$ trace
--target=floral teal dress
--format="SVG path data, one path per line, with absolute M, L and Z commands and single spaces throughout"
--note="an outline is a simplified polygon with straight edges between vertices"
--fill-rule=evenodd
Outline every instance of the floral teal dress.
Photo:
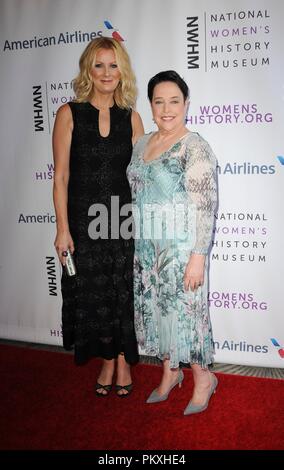
M 133 209 L 135 224 L 134 289 L 135 328 L 138 344 L 146 355 L 156 356 L 162 360 L 169 359 L 171 368 L 176 368 L 181 363 L 197 363 L 206 369 L 213 361 L 214 347 L 208 307 L 207 256 L 206 261 L 204 284 L 195 291 L 185 291 L 183 280 L 186 266 L 191 253 L 207 254 L 211 242 L 217 197 L 216 178 L 216 159 L 208 143 L 197 133 L 189 132 L 169 149 L 154 160 L 147 162 L 143 159 L 144 151 L 151 134 L 144 135 L 134 147 L 132 158 L 127 170 L 127 174 L 132 191 Z

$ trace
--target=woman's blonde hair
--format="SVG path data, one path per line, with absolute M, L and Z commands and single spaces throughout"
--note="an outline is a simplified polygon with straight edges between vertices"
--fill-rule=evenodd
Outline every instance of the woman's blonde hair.
M 85 102 L 91 99 L 93 92 L 93 82 L 91 78 L 91 71 L 95 62 L 98 50 L 103 49 L 110 49 L 114 52 L 119 71 L 121 75 L 119 83 L 114 93 L 114 100 L 119 107 L 128 109 L 135 106 L 137 95 L 136 81 L 134 73 L 131 66 L 130 59 L 127 52 L 120 42 L 112 38 L 104 37 L 100 37 L 91 41 L 84 50 L 80 58 L 79 63 L 80 71 L 77 77 L 73 81 L 73 86 L 76 96 L 76 102 Z

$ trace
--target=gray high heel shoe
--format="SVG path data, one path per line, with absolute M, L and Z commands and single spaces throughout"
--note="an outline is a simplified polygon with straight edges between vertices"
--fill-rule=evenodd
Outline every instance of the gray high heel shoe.
M 190 401 L 184 411 L 184 415 L 189 415 L 199 413 L 207 409 L 212 394 L 216 392 L 216 388 L 218 384 L 218 380 L 216 376 L 214 374 L 213 377 L 213 381 L 207 397 L 206 402 L 202 405 L 195 405 Z
M 184 376 L 183 372 L 180 368 L 176 379 L 165 394 L 161 395 L 158 394 L 156 389 L 151 393 L 146 402 L 147 403 L 156 403 L 161 402 L 167 400 L 169 394 L 172 389 L 178 384 L 180 389 Z

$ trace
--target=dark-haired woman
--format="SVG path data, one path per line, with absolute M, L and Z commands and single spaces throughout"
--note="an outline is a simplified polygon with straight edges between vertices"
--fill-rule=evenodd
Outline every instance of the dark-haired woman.
M 135 147 L 128 170 L 136 219 L 136 234 L 134 264 L 135 324 L 138 343 L 148 355 L 156 356 L 163 361 L 163 376 L 159 385 L 149 396 L 147 403 L 154 403 L 166 400 L 171 390 L 177 385 L 182 383 L 184 376 L 179 363 L 190 363 L 193 372 L 194 384 L 193 396 L 184 411 L 185 415 L 201 412 L 207 408 L 210 398 L 217 386 L 217 378 L 208 368 L 213 362 L 214 348 L 207 299 L 207 255 L 212 236 L 214 215 L 217 197 L 216 180 L 216 159 L 209 145 L 199 134 L 189 131 L 185 125 L 189 97 L 188 87 L 184 80 L 174 71 L 165 71 L 157 74 L 148 83 L 148 97 L 150 101 L 154 120 L 159 130 L 141 137 Z

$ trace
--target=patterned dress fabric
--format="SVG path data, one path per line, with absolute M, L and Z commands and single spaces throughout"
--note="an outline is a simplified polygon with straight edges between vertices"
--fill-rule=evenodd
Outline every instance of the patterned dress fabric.
M 126 361 L 130 364 L 138 362 L 138 353 L 134 327 L 133 286 L 133 268 L 134 240 L 121 237 L 120 231 L 112 232 L 112 216 L 118 225 L 125 220 L 125 216 L 117 218 L 123 204 L 131 204 L 131 192 L 125 171 L 131 159 L 132 141 L 131 112 L 120 108 L 115 104 L 110 110 L 110 134 L 106 137 L 101 136 L 99 130 L 99 111 L 88 102 L 82 103 L 70 102 L 74 125 L 70 156 L 70 175 L 68 189 L 68 217 L 70 230 L 75 246 L 74 258 L 78 274 L 69 278 L 63 269 L 62 278 L 62 294 L 63 298 L 62 315 L 63 344 L 66 349 L 74 348 L 76 364 L 82 364 L 95 355 L 109 360 L 116 358 L 120 352 L 124 352 Z M 99 204 L 107 210 L 107 223 L 97 227 L 91 226 L 99 215 L 93 204 Z M 103 235 L 97 240 L 94 232 L 103 230 Z
M 185 269 L 191 253 L 207 254 L 211 242 L 217 197 L 216 178 L 216 159 L 208 143 L 197 133 L 189 132 L 168 150 L 152 161 L 145 162 L 143 157 L 146 146 L 151 134 L 146 135 L 139 139 L 134 148 L 131 162 L 126 172 L 131 186 L 136 232 L 134 263 L 134 294 L 135 326 L 138 343 L 147 355 L 170 360 L 170 367 L 175 368 L 181 363 L 197 363 L 206 369 L 213 361 L 214 347 L 207 300 L 208 292 L 207 255 L 204 284 L 195 291 L 185 291 L 183 280 Z

